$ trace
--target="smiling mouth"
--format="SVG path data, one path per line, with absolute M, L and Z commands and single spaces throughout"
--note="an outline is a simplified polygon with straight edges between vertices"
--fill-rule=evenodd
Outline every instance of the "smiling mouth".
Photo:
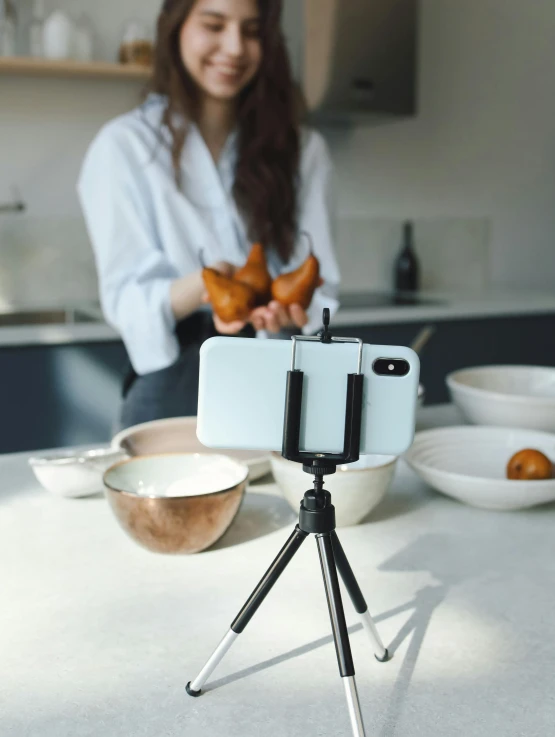
M 211 69 L 215 72 L 220 76 L 227 79 L 232 80 L 238 80 L 243 76 L 244 72 L 244 68 L 239 68 L 219 67 L 215 65 L 211 65 Z

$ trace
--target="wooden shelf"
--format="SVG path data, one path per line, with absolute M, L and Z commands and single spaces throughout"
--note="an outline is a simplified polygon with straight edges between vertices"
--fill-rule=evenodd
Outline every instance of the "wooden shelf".
M 146 81 L 151 73 L 149 68 L 136 65 L 127 65 L 105 62 L 82 62 L 70 60 L 50 60 L 21 57 L 0 58 L 0 76 L 14 75 L 29 76 L 96 78 Z

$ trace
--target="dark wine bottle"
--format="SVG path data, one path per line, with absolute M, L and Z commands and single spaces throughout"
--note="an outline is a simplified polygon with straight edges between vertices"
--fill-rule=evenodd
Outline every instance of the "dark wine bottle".
M 398 292 L 416 292 L 419 288 L 419 281 L 420 271 L 418 259 L 414 247 L 414 228 L 412 222 L 406 222 L 403 227 L 403 240 L 401 250 L 395 262 L 395 290 Z

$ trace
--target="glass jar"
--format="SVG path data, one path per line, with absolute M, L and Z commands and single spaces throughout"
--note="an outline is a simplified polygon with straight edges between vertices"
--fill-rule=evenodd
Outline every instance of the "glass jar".
M 13 0 L 0 0 L 0 57 L 13 57 L 16 53 L 16 43 L 17 21 L 16 9 Z
M 74 58 L 80 61 L 87 62 L 93 61 L 94 53 L 94 35 L 92 23 L 84 13 L 80 13 L 75 17 L 74 24 L 75 29 L 74 34 Z
M 32 57 L 44 57 L 44 35 L 45 7 L 44 0 L 33 0 L 32 15 L 28 29 L 28 39 L 29 55 Z
M 123 64 L 135 64 L 148 67 L 153 65 L 154 47 L 151 36 L 143 23 L 139 21 L 130 21 L 125 29 L 119 53 L 119 61 Z

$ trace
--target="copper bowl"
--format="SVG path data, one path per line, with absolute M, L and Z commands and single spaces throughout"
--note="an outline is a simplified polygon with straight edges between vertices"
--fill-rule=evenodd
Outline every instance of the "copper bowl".
M 191 554 L 208 549 L 223 536 L 237 515 L 248 484 L 248 466 L 226 456 L 202 454 L 164 454 L 132 458 L 112 466 L 103 476 L 106 496 L 119 524 L 134 541 L 153 552 Z

